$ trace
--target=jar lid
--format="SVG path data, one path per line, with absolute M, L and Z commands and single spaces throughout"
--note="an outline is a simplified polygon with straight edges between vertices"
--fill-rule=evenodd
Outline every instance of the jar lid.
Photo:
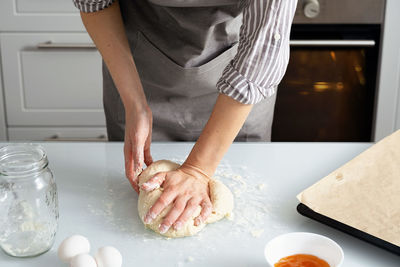
M 22 144 L 13 144 L 5 146 L 0 149 L 0 175 L 7 176 L 23 176 L 35 172 L 39 171 L 48 166 L 47 156 L 44 150 L 40 145 L 34 144 L 28 144 L 24 143 Z

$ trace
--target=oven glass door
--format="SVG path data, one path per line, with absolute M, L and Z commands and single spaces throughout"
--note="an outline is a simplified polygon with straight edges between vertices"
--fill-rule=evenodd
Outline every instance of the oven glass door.
M 272 141 L 371 141 L 371 137 L 373 123 L 374 103 L 377 70 L 376 49 L 376 41 L 369 39 L 355 40 L 312 40 L 292 41 L 291 53 L 289 65 L 285 75 L 278 89 L 272 134 Z

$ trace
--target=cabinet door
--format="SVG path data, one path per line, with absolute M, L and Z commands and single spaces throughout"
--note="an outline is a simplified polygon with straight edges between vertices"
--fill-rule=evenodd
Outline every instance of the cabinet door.
M 73 4 L 72 0 L 0 0 L 0 31 L 85 31 L 79 15 L 79 11 Z
M 5 99 L 8 126 L 105 126 L 105 121 L 102 106 L 102 88 L 101 57 L 99 53 L 94 47 L 87 33 L 65 34 L 58 34 L 54 33 L 42 34 L 35 33 L 13 34 L 0 34 L 0 40 L 3 72 Z
M 99 127 L 70 127 L 66 128 L 62 127 L 9 127 L 8 130 L 9 141 L 62 141 L 60 142 L 71 141 L 75 142 L 78 141 L 106 141 L 107 139 L 106 129 Z

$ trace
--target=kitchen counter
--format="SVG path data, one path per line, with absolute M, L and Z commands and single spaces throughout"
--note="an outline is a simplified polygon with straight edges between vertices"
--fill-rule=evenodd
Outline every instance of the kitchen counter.
M 123 143 L 43 143 L 58 185 L 60 217 L 59 228 L 53 248 L 49 252 L 34 258 L 20 259 L 9 257 L 0 251 L 0 266 L 41 266 L 68 266 L 57 259 L 57 248 L 61 241 L 72 234 L 82 234 L 90 240 L 92 256 L 100 246 L 111 245 L 119 249 L 123 256 L 123 266 L 215 266 L 222 267 L 267 266 L 263 253 L 265 244 L 272 238 L 283 233 L 297 231 L 305 231 L 321 234 L 333 239 L 343 248 L 345 257 L 343 266 L 359 267 L 374 266 L 399 266 L 400 257 L 360 240 L 300 215 L 296 211 L 297 202 L 296 195 L 370 146 L 368 143 L 234 143 L 221 163 L 216 176 L 231 188 L 235 196 L 235 207 L 233 220 L 226 220 L 207 226 L 198 236 L 178 239 L 167 239 L 157 235 L 144 228 L 137 214 L 137 196 L 124 177 Z M 167 159 L 182 161 L 190 151 L 193 143 L 153 143 L 152 148 L 153 159 Z

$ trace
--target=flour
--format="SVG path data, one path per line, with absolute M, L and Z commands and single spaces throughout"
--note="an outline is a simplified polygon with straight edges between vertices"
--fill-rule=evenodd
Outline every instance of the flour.
M 270 216 L 269 207 L 268 208 L 269 203 L 264 201 L 267 187 L 264 183 L 255 183 L 255 174 L 251 173 L 247 166 L 235 166 L 243 176 L 237 173 L 232 165 L 225 163 L 226 164 L 221 164 L 215 174 L 216 179 L 220 179 L 227 183 L 235 195 L 235 206 L 234 211 L 235 215 L 233 219 L 234 227 L 232 227 L 232 234 L 238 235 L 243 232 L 247 232 L 252 238 L 260 238 L 264 232 L 263 228 L 266 217 Z
M 264 191 L 265 186 L 266 185 L 262 183 L 263 184 L 259 184 L 257 187 L 258 189 L 262 191 L 263 189 Z
M 7 221 L 8 227 L 5 227 L 6 230 L 0 229 L 0 242 L 3 249 L 6 253 L 13 255 L 32 255 L 36 253 L 36 251 L 42 251 L 48 247 L 52 241 L 49 237 L 56 230 L 49 223 L 41 221 L 39 216 L 35 212 L 34 208 L 27 201 L 23 200 L 11 206 L 8 212 Z
M 251 235 L 254 237 L 258 238 L 264 233 L 264 229 L 252 229 L 251 231 Z
M 246 232 L 252 237 L 259 237 L 260 234 L 254 235 L 254 229 L 261 229 L 266 216 L 270 216 L 269 204 L 263 200 L 268 192 L 266 183 L 255 183 L 254 175 L 249 170 L 247 166 L 233 166 L 229 163 L 223 162 L 218 168 L 214 175 L 215 179 L 218 179 L 225 183 L 232 191 L 235 197 L 235 204 L 234 211 L 227 220 L 233 222 L 232 233 L 237 234 L 242 232 Z M 119 231 L 133 233 L 134 227 L 131 222 L 121 219 L 115 206 L 118 200 L 124 197 L 119 192 L 118 188 L 122 188 L 126 186 L 126 181 L 120 180 L 114 180 L 111 188 L 105 188 L 105 194 L 101 202 L 100 209 L 98 204 L 88 204 L 87 208 L 90 213 L 103 218 L 112 228 L 118 228 Z M 182 164 L 184 160 L 174 158 L 173 161 Z M 124 171 L 120 170 L 121 177 L 124 177 Z M 132 198 L 137 197 L 130 192 Z M 117 181 L 121 181 L 119 185 Z
M 190 242 L 186 240 L 175 240 L 165 238 L 145 229 L 137 213 L 137 196 L 125 178 L 125 170 L 121 169 L 110 168 L 98 181 L 104 187 L 89 194 L 87 209 L 89 213 L 99 218 L 94 220 L 103 222 L 102 228 L 107 228 L 116 235 L 121 235 L 125 239 L 129 239 L 133 242 L 137 242 L 160 253 L 169 253 L 169 251 L 176 251 L 175 257 L 177 266 L 189 266 L 193 263 L 188 258 L 192 257 L 198 266 L 202 264 L 202 260 L 207 253 L 212 254 L 225 244 L 221 236 L 222 232 L 238 242 L 245 242 L 252 240 L 263 240 L 271 237 L 270 229 L 276 229 L 280 223 L 273 222 L 280 220 L 272 215 L 280 208 L 274 205 L 276 195 L 266 181 L 271 181 L 268 177 L 255 174 L 249 167 L 242 165 L 234 165 L 224 160 L 215 173 L 214 178 L 220 180 L 231 189 L 234 195 L 234 209 L 228 218 L 217 224 L 211 224 L 205 230 L 190 238 Z M 184 251 L 190 251 L 190 256 L 183 254 L 181 245 L 185 246 Z M 181 164 L 185 160 L 176 158 L 171 160 Z M 287 230 L 283 225 L 279 231 L 283 232 Z

